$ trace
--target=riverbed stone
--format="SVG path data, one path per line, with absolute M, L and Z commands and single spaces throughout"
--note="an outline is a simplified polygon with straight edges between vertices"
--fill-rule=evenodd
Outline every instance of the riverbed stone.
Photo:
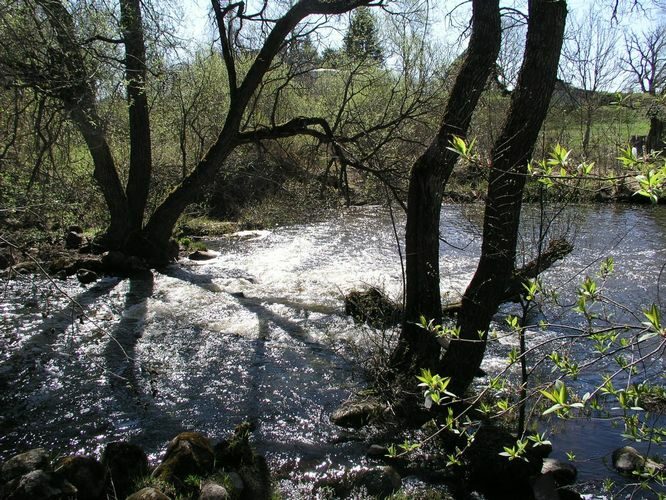
M 399 490 L 402 486 L 402 479 L 398 472 L 391 466 L 387 466 L 366 470 L 360 473 L 355 482 L 357 484 L 365 487 L 368 493 L 374 497 L 381 499 L 388 497 Z
M 211 482 L 207 482 L 209 483 L 204 484 L 202 488 L 199 496 L 199 500 L 227 500 L 231 498 L 231 496 L 225 487 L 218 484 Z
M 154 477 L 167 481 L 184 483 L 185 479 L 190 475 L 205 476 L 212 471 L 215 460 L 214 452 L 207 437 L 200 433 L 194 432 L 183 432 L 174 438 L 169 444 L 162 462 L 153 473 Z
M 215 258 L 219 256 L 219 253 L 211 250 L 205 249 L 207 250 L 197 250 L 188 255 L 189 260 L 201 261 L 210 260 Z
M 332 423 L 341 427 L 356 428 L 360 428 L 368 424 L 373 418 L 383 414 L 384 406 L 379 402 L 372 399 L 358 401 L 351 401 L 344 403 L 337 409 L 333 413 L 330 418 Z
M 60 461 L 57 468 L 57 472 L 62 475 L 65 479 L 75 486 L 78 492 L 77 496 L 77 500 L 96 500 L 103 497 L 107 482 L 107 477 L 106 470 L 102 464 L 94 458 L 85 456 L 69 456 Z
M 546 458 L 543 462 L 541 474 L 551 476 L 558 487 L 574 484 L 577 477 L 577 469 L 570 463 L 551 458 Z
M 128 500 L 171 500 L 168 496 L 158 489 L 153 487 L 146 487 L 132 494 L 125 499 Z
M 6 500 L 59 500 L 74 497 L 77 493 L 77 489 L 60 475 L 42 470 L 34 470 L 9 483 L 4 491 Z
M 20 454 L 16 455 L 5 462 L 2 466 L 1 473 L 1 478 L 3 483 L 7 483 L 28 473 L 37 470 L 50 470 L 50 458 L 46 450 L 42 448 L 36 448 Z
M 83 284 L 89 284 L 94 282 L 99 279 L 98 274 L 93 271 L 86 269 L 80 269 L 76 272 L 76 276 L 79 282 Z
M 127 442 L 120 441 L 107 444 L 102 455 L 102 463 L 106 470 L 118 498 L 124 498 L 133 491 L 134 484 L 138 479 L 147 475 L 149 466 L 147 456 L 141 447 Z
M 622 473 L 628 474 L 643 469 L 645 462 L 645 458 L 639 454 L 639 452 L 634 448 L 630 446 L 625 446 L 615 450 L 612 455 L 612 462 L 615 469 Z
M 389 452 L 387 447 L 377 444 L 372 444 L 368 449 L 366 453 L 368 457 L 379 458 L 385 458 Z

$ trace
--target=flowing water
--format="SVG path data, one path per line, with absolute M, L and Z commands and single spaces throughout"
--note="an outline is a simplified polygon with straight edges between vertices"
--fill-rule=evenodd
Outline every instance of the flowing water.
M 204 262 L 183 261 L 164 270 L 127 279 L 107 278 L 83 287 L 73 280 L 51 282 L 39 276 L 4 282 L 0 303 L 3 324 L 0 334 L 0 459 L 38 445 L 65 453 L 97 453 L 110 440 L 128 439 L 144 446 L 156 461 L 169 439 L 184 429 L 195 429 L 215 438 L 226 437 L 235 425 L 246 419 L 255 423 L 254 442 L 275 470 L 317 471 L 361 464 L 367 444 L 329 423 L 329 414 L 355 390 L 363 387 L 368 347 L 385 341 L 382 333 L 355 324 L 343 314 L 343 295 L 353 289 L 377 285 L 399 300 L 402 287 L 400 256 L 389 211 L 378 206 L 349 209 L 321 222 L 236 234 L 208 242 L 209 247 L 220 252 L 219 258 Z M 576 251 L 544 275 L 544 281 L 570 300 L 580 278 L 595 271 L 601 259 L 613 255 L 617 270 L 606 286 L 617 301 L 636 309 L 658 300 L 658 279 L 666 261 L 666 210 L 662 207 L 570 207 L 550 229 L 573 240 Z M 482 214 L 478 206 L 444 206 L 442 220 L 442 289 L 453 302 L 463 290 L 474 270 L 479 251 Z M 616 476 L 601 459 L 622 443 L 618 430 L 600 422 L 588 421 L 562 425 L 554 439 L 557 457 L 571 450 L 580 458 L 580 479 L 587 482 Z M 541 214 L 531 206 L 524 221 L 522 246 L 528 254 L 534 246 L 534 227 Z M 516 339 L 507 339 L 492 347 L 484 367 L 495 370 Z M 664 359 L 656 359 L 649 369 L 663 382 Z M 530 332 L 530 343 L 538 342 L 541 335 L 558 334 Z M 578 319 L 564 314 L 556 320 L 574 324 Z M 404 226 L 404 218 L 397 216 L 397 228 Z

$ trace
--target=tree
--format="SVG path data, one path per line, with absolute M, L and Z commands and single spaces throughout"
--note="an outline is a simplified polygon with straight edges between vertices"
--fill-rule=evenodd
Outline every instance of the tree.
M 298 117 L 281 124 L 272 124 L 259 130 L 242 130 L 246 123 L 243 119 L 258 89 L 276 57 L 288 42 L 291 32 L 310 17 L 342 14 L 361 6 L 381 4 L 380 0 L 300 0 L 277 17 L 268 16 L 264 8 L 258 12 L 246 12 L 245 3 L 212 2 L 227 76 L 226 88 L 219 88 L 220 94 L 228 96 L 226 118 L 221 130 L 203 157 L 150 215 L 145 213 L 152 178 L 153 156 L 151 136 L 151 111 L 147 96 L 149 78 L 144 10 L 151 4 L 135 0 L 119 0 L 120 19 L 115 33 L 106 25 L 90 33 L 84 33 L 80 21 L 71 10 L 83 4 L 66 4 L 59 0 L 30 0 L 9 6 L 2 12 L 1 27 L 3 38 L 0 69 L 9 85 L 31 88 L 59 102 L 84 139 L 94 166 L 94 177 L 103 194 L 109 213 L 109 224 L 102 241 L 106 247 L 144 257 L 156 265 L 173 259 L 173 250 L 169 242 L 175 224 L 186 207 L 197 199 L 233 151 L 242 144 L 311 131 L 311 127 L 321 125 L 321 120 Z M 100 97 L 96 80 L 97 70 L 110 60 L 112 64 L 110 72 L 117 85 L 124 85 L 127 99 L 129 154 L 126 182 L 121 181 L 121 168 L 113 154 L 109 138 L 99 111 Z M 238 67 L 238 35 L 244 25 L 251 22 L 260 23 L 266 33 L 247 70 L 241 74 Z M 118 47 L 124 47 L 124 54 L 119 54 Z M 106 17 L 113 19 L 113 11 Z
M 346 55 L 353 60 L 361 61 L 370 60 L 381 63 L 383 59 L 383 55 L 378 35 L 377 23 L 370 9 L 364 7 L 355 10 L 351 17 L 349 28 L 344 38 L 344 46 Z
M 441 322 L 441 304 L 439 284 L 439 245 L 438 234 L 442 184 L 446 182 L 455 162 L 455 157 L 446 164 L 442 159 L 452 145 L 451 136 L 465 132 L 466 127 L 446 130 L 449 123 L 456 123 L 445 116 L 442 129 L 425 154 L 414 165 L 410 182 L 406 243 L 407 272 L 406 313 L 398 347 L 393 357 L 394 364 L 411 372 L 421 368 L 433 368 L 451 380 L 450 391 L 461 395 L 469 385 L 483 358 L 490 321 L 513 282 L 518 231 L 527 166 L 545 116 L 556 79 L 566 17 L 566 1 L 530 0 L 527 39 L 523 63 L 506 121 L 493 149 L 484 219 L 482 252 L 477 269 L 463 297 L 458 319 L 459 335 L 453 338 L 440 362 L 440 345 L 434 335 L 417 327 L 421 315 L 428 322 Z M 491 70 L 498 52 L 500 24 L 498 7 L 495 2 L 474 2 L 472 37 L 466 58 L 449 101 L 450 105 L 459 83 L 466 89 L 482 86 Z M 483 72 L 475 73 L 475 83 L 462 81 L 469 63 L 475 68 L 486 67 Z M 491 47 L 484 46 L 475 36 L 490 40 Z M 465 109 L 463 116 L 471 115 L 473 107 Z M 447 164 L 446 172 L 436 165 Z M 464 153 L 465 147 L 458 145 L 457 150 Z
M 626 56 L 623 60 L 625 71 L 632 86 L 637 86 L 642 92 L 651 96 L 648 114 L 650 121 L 650 127 L 646 143 L 648 151 L 661 149 L 663 147 L 662 138 L 664 134 L 664 123 L 666 115 L 666 110 L 664 104 L 653 97 L 658 96 L 664 96 L 666 92 L 666 25 L 661 25 L 653 29 L 640 33 L 631 33 L 625 38 Z
M 581 148 L 583 155 L 588 156 L 592 128 L 595 114 L 603 104 L 603 100 L 598 92 L 607 90 L 619 75 L 619 67 L 616 60 L 617 33 L 615 28 L 602 18 L 600 14 L 601 10 L 598 2 L 592 2 L 583 14 L 569 23 L 569 27 L 562 53 L 563 58 L 561 71 L 563 79 L 583 92 L 576 92 L 573 96 L 578 102 L 582 112 L 581 122 L 583 135 Z
M 411 373 L 421 368 L 431 369 L 438 368 L 440 345 L 435 337 L 426 335 L 418 326 L 420 316 L 440 324 L 442 315 L 439 279 L 439 230 L 441 206 L 444 188 L 458 158 L 457 154 L 449 149 L 455 136 L 465 137 L 472 115 L 495 63 L 500 46 L 500 17 L 498 0 L 475 0 L 473 4 L 472 33 L 465 56 L 448 99 L 442 122 L 436 137 L 412 166 L 409 183 L 405 245 L 406 265 L 405 315 L 398 346 L 392 356 L 392 364 L 404 372 Z

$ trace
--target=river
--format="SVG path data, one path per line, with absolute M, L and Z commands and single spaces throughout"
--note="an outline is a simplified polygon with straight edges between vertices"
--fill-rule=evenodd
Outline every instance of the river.
M 183 429 L 195 429 L 215 438 L 225 437 L 234 426 L 246 418 L 256 423 L 254 442 L 275 470 L 316 470 L 362 464 L 366 445 L 328 422 L 330 413 L 355 390 L 364 387 L 369 348 L 386 341 L 384 335 L 344 317 L 342 296 L 353 289 L 376 285 L 398 300 L 403 286 L 400 259 L 389 210 L 378 207 L 359 207 L 336 213 L 325 221 L 235 234 L 206 242 L 221 256 L 206 262 L 183 261 L 164 270 L 124 280 L 108 277 L 85 287 L 73 280 L 50 282 L 36 275 L 2 283 L 0 356 L 0 459 L 36 446 L 64 452 L 98 453 L 110 440 L 129 439 L 145 447 L 156 461 L 168 440 Z M 613 255 L 617 269 L 606 285 L 606 292 L 618 301 L 636 310 L 658 300 L 658 279 L 666 261 L 666 208 L 594 206 L 568 207 L 551 228 L 552 233 L 566 235 L 575 245 L 574 253 L 543 275 L 544 282 L 568 301 L 583 275 L 594 273 L 602 259 Z M 474 270 L 480 249 L 481 211 L 477 205 L 445 205 L 442 216 L 442 289 L 452 302 L 463 291 Z M 621 480 L 606 464 L 611 451 L 623 443 L 618 431 L 604 422 L 580 421 L 559 426 L 552 438 L 558 459 L 570 451 L 576 454 L 580 480 L 596 489 L 605 477 Z M 534 246 L 536 223 L 542 216 L 536 207 L 527 207 L 520 246 L 528 258 Z M 491 347 L 483 368 L 497 370 L 515 338 Z M 664 384 L 664 359 L 657 359 L 649 369 Z M 576 316 L 545 310 L 560 322 L 576 323 Z M 583 381 L 594 382 L 599 372 L 581 376 Z M 395 214 L 398 229 L 404 225 L 402 214 Z M 531 332 L 530 342 L 538 342 L 539 333 Z

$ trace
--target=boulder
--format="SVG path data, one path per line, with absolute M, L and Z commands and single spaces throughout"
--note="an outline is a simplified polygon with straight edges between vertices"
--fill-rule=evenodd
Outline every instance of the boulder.
M 62 477 L 56 474 L 42 470 L 34 470 L 9 483 L 6 487 L 4 499 L 9 500 L 60 500 L 76 496 L 77 494 L 77 489 Z
M 555 459 L 550 458 L 546 458 L 543 462 L 541 473 L 552 477 L 557 487 L 567 486 L 575 483 L 577 475 L 577 469 L 572 464 Z
M 83 284 L 89 284 L 94 282 L 99 279 L 99 276 L 93 271 L 86 269 L 80 269 L 76 272 L 76 276 L 79 282 Z
M 190 254 L 188 257 L 190 260 L 201 261 L 214 259 L 220 255 L 219 253 L 211 250 L 197 250 Z
M 85 238 L 82 232 L 76 232 L 71 230 L 66 233 L 65 238 L 65 249 L 77 249 L 81 247 L 85 240 Z
M 641 456 L 635 448 L 628 446 L 627 446 L 616 449 L 612 454 L 612 460 L 613 466 L 618 472 L 628 474 L 643 469 L 645 462 L 645 458 Z
M 112 442 L 107 444 L 102 455 L 102 464 L 107 472 L 116 494 L 118 498 L 124 498 L 133 491 L 135 482 L 148 474 L 148 460 L 146 455 L 141 447 L 125 442 Z
M 384 410 L 384 406 L 379 402 L 371 399 L 346 402 L 333 412 L 330 418 L 332 423 L 341 427 L 354 428 L 360 428 L 368 424 L 374 418 L 382 414 Z
M 50 470 L 50 459 L 45 449 L 41 448 L 37 448 L 15 456 L 6 461 L 2 466 L 0 478 L 4 484 L 36 470 Z
M 77 500 L 95 500 L 103 498 L 106 487 L 106 481 L 107 477 L 106 470 L 102 464 L 92 457 L 80 456 L 73 456 L 62 459 L 57 468 L 57 472 L 63 476 L 70 483 L 75 486 L 78 492 L 77 496 Z
M 355 481 L 356 485 L 364 486 L 369 494 L 376 498 L 383 499 L 388 497 L 397 491 L 402 487 L 402 480 L 400 476 L 393 467 L 388 466 L 362 471 L 357 477 Z
M 215 483 L 210 482 L 203 485 L 199 496 L 199 500 L 227 500 L 231 498 L 231 496 L 228 491 L 224 487 L 220 485 Z
M 171 500 L 170 498 L 158 489 L 153 487 L 148 487 L 140 490 L 132 494 L 125 499 L 127 500 Z
M 174 438 L 168 445 L 163 461 L 153 472 L 153 477 L 170 482 L 183 484 L 186 478 L 191 475 L 204 476 L 212 472 L 215 461 L 215 455 L 208 439 L 202 434 L 194 432 L 183 432 Z

